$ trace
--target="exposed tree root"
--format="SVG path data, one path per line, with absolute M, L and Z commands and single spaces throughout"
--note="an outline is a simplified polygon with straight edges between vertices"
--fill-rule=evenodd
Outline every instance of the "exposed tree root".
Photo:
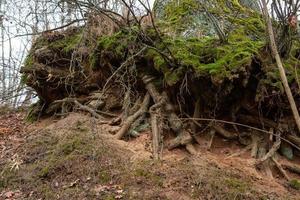
M 195 106 L 193 115 L 193 119 L 200 118 L 200 117 L 201 101 L 199 97 L 195 103 Z M 197 128 L 198 126 L 197 121 L 193 120 L 192 122 L 193 122 L 191 126 L 192 131 L 195 133 L 197 132 Z
M 168 148 L 170 150 L 180 146 L 184 146 L 192 142 L 193 140 L 193 139 L 190 134 L 186 131 L 184 131 L 184 133 L 171 140 L 169 143 Z
M 287 173 L 286 172 L 282 167 L 280 163 L 273 157 L 271 157 L 271 159 L 275 164 L 276 166 L 282 174 L 286 179 L 288 181 L 290 181 L 291 180 Z
M 230 158 L 239 156 L 245 153 L 250 150 L 251 150 L 252 146 L 252 144 L 251 144 L 247 146 L 243 149 L 238 152 L 237 152 L 226 157 L 227 159 Z
M 259 138 L 256 134 L 252 134 L 251 136 L 252 140 L 251 149 L 251 156 L 252 158 L 256 158 L 257 156 L 258 150 L 258 146 Z
M 168 124 L 172 131 L 177 134 L 176 138 L 171 141 L 169 145 L 169 149 L 172 149 L 181 145 L 186 145 L 192 142 L 193 139 L 190 133 L 184 131 L 182 122 L 179 117 L 175 113 L 173 105 L 170 102 L 166 93 L 163 92 L 161 95 L 156 88 L 153 82 L 154 78 L 150 76 L 145 75 L 142 79 L 143 79 L 143 81 L 146 86 L 146 88 L 157 106 L 161 106 L 162 110 L 162 111 L 166 117 Z M 190 153 L 191 152 L 195 153 L 189 149 L 192 149 L 191 144 L 188 148 Z
M 117 133 L 115 136 L 118 139 L 120 139 L 124 137 L 127 133 L 133 123 L 142 115 L 146 112 L 147 112 L 149 106 L 150 100 L 150 96 L 148 92 L 145 96 L 141 106 L 137 112 L 127 118 L 124 122 L 121 128 Z
M 238 137 L 238 136 L 224 129 L 220 126 L 216 125 L 213 125 L 212 127 L 216 132 L 217 133 L 221 136 L 227 139 L 237 139 Z
M 54 104 L 58 104 L 69 103 L 73 103 L 81 110 L 89 112 L 94 117 L 95 117 L 99 119 L 104 118 L 95 111 L 91 108 L 87 106 L 81 104 L 77 99 L 73 98 L 66 98 L 64 99 L 55 101 L 55 102 L 52 103 Z
M 161 127 L 159 124 L 161 123 L 158 116 L 160 112 L 158 111 L 160 110 L 155 103 L 150 109 L 151 120 L 152 136 L 152 141 L 153 157 L 155 160 L 159 160 L 160 158 L 160 152 L 161 134 Z
M 283 167 L 291 172 L 295 173 L 300 175 L 300 166 L 288 164 L 283 164 Z
M 300 147 L 300 137 L 298 137 L 294 135 L 288 134 L 290 135 L 287 135 L 288 140 L 292 141 L 291 142 L 295 144 L 299 147 Z
M 212 146 L 213 141 L 215 136 L 216 131 L 213 129 L 211 129 L 210 132 L 211 137 L 209 143 L 207 147 L 207 150 L 210 150 Z
M 268 159 L 272 157 L 273 157 L 276 152 L 280 147 L 281 142 L 281 138 L 280 134 L 277 134 L 276 136 L 276 140 L 272 147 L 271 148 L 268 152 L 268 153 L 263 156 L 263 157 L 258 160 L 257 160 L 256 164 L 258 165 L 262 163 Z

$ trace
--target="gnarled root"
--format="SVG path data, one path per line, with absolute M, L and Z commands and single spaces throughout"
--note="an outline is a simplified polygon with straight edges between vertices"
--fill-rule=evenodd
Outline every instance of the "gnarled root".
M 150 100 L 150 96 L 148 92 L 145 96 L 141 106 L 137 112 L 136 112 L 132 115 L 127 118 L 124 122 L 121 128 L 117 133 L 115 136 L 118 139 L 120 139 L 125 136 L 132 125 L 137 119 L 145 113 L 147 112 L 149 106 Z
M 169 149 L 175 148 L 176 147 L 180 145 L 186 145 L 191 143 L 192 142 L 192 138 L 190 134 L 191 133 L 185 132 L 183 130 L 183 126 L 182 122 L 176 114 L 173 106 L 168 98 L 167 94 L 163 92 L 162 94 L 159 93 L 156 88 L 153 82 L 154 78 L 146 75 L 142 78 L 147 90 L 156 104 L 161 107 L 162 110 L 166 116 L 170 129 L 176 133 L 177 137 L 172 141 L 170 143 Z M 195 153 L 196 152 L 191 145 L 189 145 L 187 150 L 191 153 L 191 152 Z
M 290 181 L 291 180 L 287 173 L 286 172 L 282 167 L 280 163 L 273 157 L 271 159 L 275 164 L 276 166 L 282 174 L 286 179 L 288 181 Z
M 266 154 L 262 157 L 256 162 L 257 165 L 262 163 L 272 157 L 273 157 L 276 152 L 280 147 L 281 142 L 281 138 L 280 134 L 277 134 L 276 136 L 276 140 L 272 147 L 271 148 L 268 152 L 267 154 Z
M 150 109 L 151 122 L 152 134 L 152 143 L 153 157 L 155 160 L 159 160 L 160 158 L 160 150 L 161 136 L 160 127 L 159 115 L 160 111 L 159 107 L 161 106 L 157 106 L 155 103 Z

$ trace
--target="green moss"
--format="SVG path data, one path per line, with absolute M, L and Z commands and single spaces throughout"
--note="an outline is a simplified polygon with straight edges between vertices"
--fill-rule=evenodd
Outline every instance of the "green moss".
M 239 74 L 244 72 L 246 67 L 250 65 L 253 59 L 260 51 L 265 44 L 263 41 L 258 40 L 254 40 L 245 33 L 243 29 L 239 29 L 229 34 L 227 43 L 220 43 L 217 39 L 212 37 L 199 38 L 192 38 L 188 39 L 179 37 L 175 38 L 165 37 L 165 40 L 175 59 L 178 67 L 172 69 L 161 55 L 161 54 L 152 49 L 149 49 L 146 54 L 147 59 L 153 57 L 153 61 L 155 69 L 161 72 L 165 75 L 166 82 L 170 85 L 175 84 L 182 79 L 186 71 L 191 70 L 195 71 L 197 76 L 205 76 L 210 75 L 216 79 L 222 80 L 227 79 L 231 80 Z M 163 45 L 159 47 L 163 50 Z
M 42 106 L 43 104 L 41 100 L 39 100 L 39 101 L 31 105 L 30 104 L 29 110 L 27 114 L 25 119 L 27 120 L 25 121 L 32 123 L 38 120 L 39 117 L 41 112 L 42 112 L 42 108 L 44 106 Z M 26 81 L 27 79 L 27 75 L 24 74 L 22 77 L 24 79 L 26 79 L 22 81 Z
M 225 180 L 225 184 L 231 189 L 241 193 L 245 193 L 249 188 L 248 184 L 245 182 L 243 182 L 235 178 L 228 178 L 226 179 Z
M 82 38 L 82 34 L 83 33 L 79 32 L 72 35 L 65 36 L 61 39 L 51 42 L 48 45 L 48 47 L 53 50 L 56 51 L 58 50 L 68 54 L 75 50 L 78 46 L 79 45 Z
M 21 80 L 20 81 L 21 85 L 26 85 L 28 80 L 28 74 L 22 74 L 21 76 Z
M 150 182 L 158 186 L 162 186 L 163 184 L 163 178 L 160 176 L 156 174 L 148 167 L 147 162 L 145 163 L 140 163 L 142 164 L 138 167 L 140 168 L 135 169 L 133 175 L 134 173 L 134 176 Z
M 185 30 L 193 25 L 193 16 L 197 11 L 199 7 L 199 3 L 195 0 L 182 0 L 178 1 L 170 1 L 164 8 L 164 13 L 163 22 L 165 23 L 164 26 L 167 26 L 173 28 L 177 34 L 181 33 Z
M 125 59 L 126 53 L 130 47 L 135 45 L 137 40 L 137 32 L 133 31 L 136 29 L 132 28 L 134 29 L 125 29 L 120 31 L 116 33 L 111 36 L 103 36 L 98 39 L 96 48 L 90 56 L 89 58 L 89 62 L 92 69 L 97 69 L 97 67 L 102 66 L 110 62 L 112 62 L 117 60 L 121 60 Z
M 50 170 L 49 166 L 46 166 L 44 167 L 39 171 L 38 176 L 42 178 L 44 178 L 48 176 L 50 171 Z
M 27 56 L 24 63 L 24 67 L 29 68 L 34 64 L 34 58 L 31 52 L 27 55 Z
M 111 177 L 109 173 L 105 171 L 100 171 L 98 177 L 101 184 L 105 184 L 110 182 L 111 181 Z
M 291 187 L 297 190 L 300 190 L 300 181 L 295 179 L 294 179 L 290 181 L 289 184 Z

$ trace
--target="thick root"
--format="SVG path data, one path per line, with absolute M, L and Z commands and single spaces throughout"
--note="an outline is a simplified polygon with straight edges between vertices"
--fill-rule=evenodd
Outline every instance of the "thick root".
M 159 160 L 160 158 L 160 149 L 161 135 L 160 128 L 161 126 L 159 125 L 160 123 L 158 115 L 159 115 L 159 109 L 157 109 L 157 105 L 155 103 L 150 109 L 151 120 L 152 136 L 152 141 L 153 157 L 155 160 Z
M 182 122 L 178 116 L 176 114 L 173 106 L 168 98 L 167 94 L 163 92 L 162 94 L 159 93 L 155 86 L 153 82 L 154 78 L 147 75 L 143 77 L 143 81 L 146 86 L 146 88 L 149 93 L 154 101 L 156 105 L 161 107 L 163 113 L 165 114 L 168 121 L 169 126 L 174 133 L 176 133 L 177 137 L 173 140 L 170 143 L 169 149 L 172 149 L 181 145 L 186 145 L 192 142 L 193 139 L 190 134 L 183 131 L 183 126 Z M 191 149 L 191 147 L 188 148 Z
M 137 112 L 127 118 L 124 122 L 121 128 L 117 133 L 115 136 L 118 139 L 122 139 L 127 133 L 133 123 L 142 115 L 147 112 L 149 106 L 150 100 L 150 96 L 148 92 L 145 96 L 141 106 Z
M 275 164 L 276 166 L 282 174 L 286 179 L 288 181 L 290 181 L 291 180 L 287 173 L 286 172 L 282 167 L 280 163 L 273 157 L 271 159 Z

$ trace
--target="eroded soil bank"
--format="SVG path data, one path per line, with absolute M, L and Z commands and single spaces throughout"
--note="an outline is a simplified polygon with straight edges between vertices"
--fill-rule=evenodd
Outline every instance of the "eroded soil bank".
M 269 178 L 261 171 L 254 166 L 254 160 L 247 152 L 240 156 L 227 158 L 242 149 L 238 143 L 229 142 L 221 138 L 216 138 L 209 152 L 207 148 L 210 139 L 203 136 L 200 140 L 204 143 L 196 146 L 197 154 L 193 156 L 189 155 L 184 148 L 171 151 L 164 149 L 162 161 L 153 161 L 152 157 L 151 140 L 147 129 L 140 134 L 138 138 L 133 138 L 128 141 L 117 140 L 111 134 L 116 127 L 105 124 L 101 124 L 95 119 L 84 114 L 72 113 L 60 120 L 45 119 L 30 125 L 20 124 L 17 131 L 10 132 L 6 130 L 0 133 L 1 140 L 0 183 L 0 199 L 139 199 L 276 199 L 299 199 L 300 193 L 285 182 L 279 172 L 274 171 L 274 179 Z M 2 125 L 6 123 L 8 119 L 16 118 L 12 115 L 1 119 Z M 277 159 L 282 163 L 289 162 L 281 156 Z M 288 174 L 292 177 L 300 179 L 296 174 Z M 22 121 L 22 115 L 18 115 L 17 121 Z M 299 160 L 294 161 L 299 164 Z

